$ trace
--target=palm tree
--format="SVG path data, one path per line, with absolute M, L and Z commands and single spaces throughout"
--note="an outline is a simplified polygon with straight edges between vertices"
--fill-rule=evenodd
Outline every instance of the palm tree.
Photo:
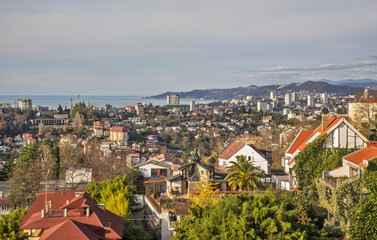
M 259 177 L 264 175 L 256 171 L 258 168 L 254 166 L 252 162 L 246 161 L 246 156 L 240 155 L 242 156 L 236 156 L 237 162 L 233 161 L 229 162 L 232 164 L 227 170 L 228 174 L 225 179 L 229 180 L 229 184 L 233 190 L 237 190 L 237 188 L 243 191 L 250 191 L 262 188 L 263 184 Z

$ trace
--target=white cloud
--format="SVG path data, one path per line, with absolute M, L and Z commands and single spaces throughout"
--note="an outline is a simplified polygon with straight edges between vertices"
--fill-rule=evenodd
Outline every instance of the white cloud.
M 377 78 L 377 63 L 369 61 L 363 61 L 361 62 L 339 63 L 335 63 L 323 64 L 314 66 L 292 67 L 284 67 L 280 66 L 273 68 L 268 68 L 252 71 L 248 76 L 253 80 L 260 80 L 264 79 L 269 80 L 274 80 L 287 81 L 291 80 L 294 81 L 317 80 L 326 78 L 332 80 L 339 80 L 353 78 Z
M 138 92 L 148 91 L 156 93 L 168 90 L 187 90 L 197 88 L 219 88 L 253 84 L 250 79 L 254 80 L 259 84 L 287 81 L 297 81 L 325 76 L 340 78 L 346 76 L 374 76 L 375 65 L 352 66 L 353 68 L 343 68 L 339 65 L 323 66 L 319 65 L 331 58 L 343 58 L 350 59 L 359 56 L 372 55 L 376 53 L 377 30 L 377 2 L 373 0 L 356 1 L 292 0 L 251 1 L 247 0 L 126 0 L 55 1 L 47 0 L 2 0 L 0 4 L 0 71 L 7 76 L 0 76 L 0 82 L 3 92 L 35 89 L 40 92 L 49 91 L 48 85 L 66 87 L 72 78 L 84 81 L 74 86 L 81 91 L 89 90 L 91 83 L 105 82 L 106 86 L 101 88 L 111 92 L 112 85 L 120 84 L 128 89 L 134 88 Z M 305 64 L 310 67 L 297 69 L 283 67 L 276 70 L 265 68 L 276 65 L 288 65 L 295 66 Z M 248 69 L 261 69 L 251 72 L 251 77 L 243 73 Z M 237 76 L 230 81 L 226 76 Z M 50 78 L 43 75 L 49 73 Z

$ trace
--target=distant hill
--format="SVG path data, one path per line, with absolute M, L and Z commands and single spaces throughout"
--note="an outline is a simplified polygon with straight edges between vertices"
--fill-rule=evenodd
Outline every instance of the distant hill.
M 360 80 L 349 79 L 338 81 L 330 81 L 332 80 L 322 79 L 318 81 L 320 81 L 328 83 L 334 85 L 341 85 L 357 87 L 361 87 L 365 88 L 370 87 L 377 87 L 377 80 L 375 80 L 367 78 L 368 79 L 358 79 Z
M 184 92 L 166 92 L 162 94 L 157 95 L 148 97 L 148 98 L 159 99 L 164 99 L 169 94 L 179 94 L 182 99 L 194 99 L 217 100 L 225 100 L 238 98 L 248 96 L 267 97 L 271 91 L 276 91 L 276 95 L 283 95 L 288 92 L 304 92 L 308 94 L 315 93 L 321 93 L 326 92 L 333 95 L 342 96 L 352 95 L 359 92 L 363 91 L 364 87 L 360 86 L 350 86 L 346 84 L 357 84 L 346 79 L 345 81 L 350 81 L 343 84 L 330 84 L 328 80 L 322 80 L 320 81 L 309 81 L 302 83 L 293 83 L 286 85 L 273 85 L 259 86 L 251 85 L 246 87 L 242 87 L 225 89 L 215 89 L 195 90 Z M 341 83 L 340 81 L 335 83 Z M 377 82 L 375 80 L 370 80 Z

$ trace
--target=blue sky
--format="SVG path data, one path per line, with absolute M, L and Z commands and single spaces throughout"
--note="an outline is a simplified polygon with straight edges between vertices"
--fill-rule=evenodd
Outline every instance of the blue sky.
M 57 1 L 45 0 L 1 0 L 0 8 L 0 94 L 24 94 L 63 95 L 67 94 L 96 95 L 150 95 L 170 91 L 183 91 L 208 88 L 227 88 L 252 85 L 278 84 L 323 79 L 335 80 L 369 78 L 377 79 L 377 0 L 366 1 L 336 0 L 331 1 L 313 0 L 275 0 L 263 1 L 241 0 L 194 0 L 190 1 L 158 0 Z

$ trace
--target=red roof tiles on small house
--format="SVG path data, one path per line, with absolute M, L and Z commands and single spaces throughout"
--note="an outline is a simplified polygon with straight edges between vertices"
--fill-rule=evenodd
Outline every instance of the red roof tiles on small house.
M 246 144 L 248 144 L 244 141 L 233 140 L 231 144 L 230 144 L 220 153 L 219 158 L 224 159 L 228 159 L 230 158 L 236 153 Z
M 76 221 L 72 220 L 67 220 L 53 227 L 46 230 L 39 239 L 40 240 L 51 240 L 55 239 L 64 240 L 69 240 L 73 239 L 78 240 L 101 240 L 105 238 L 101 237 L 105 234 L 99 234 L 93 231 L 86 225 Z M 99 228 L 97 231 L 100 230 Z
M 313 132 L 313 130 L 301 130 L 296 139 L 291 145 L 287 151 L 288 154 L 293 154 L 303 142 L 307 140 L 309 136 L 311 136 Z
M 362 160 L 368 160 L 368 161 L 377 157 L 377 147 L 371 146 L 373 147 L 368 147 L 364 149 L 357 151 L 346 156 L 343 159 L 358 165 L 364 161 Z
M 111 126 L 110 131 L 115 132 L 124 132 L 124 127 L 112 127 Z
M 123 234 L 124 226 L 124 219 L 109 211 L 98 207 L 86 191 L 49 191 L 40 193 L 32 205 L 19 225 L 21 230 L 34 229 L 47 229 L 42 234 L 40 239 L 121 239 Z M 47 212 L 46 209 L 46 194 L 47 196 Z M 68 235 L 72 233 L 73 235 Z

